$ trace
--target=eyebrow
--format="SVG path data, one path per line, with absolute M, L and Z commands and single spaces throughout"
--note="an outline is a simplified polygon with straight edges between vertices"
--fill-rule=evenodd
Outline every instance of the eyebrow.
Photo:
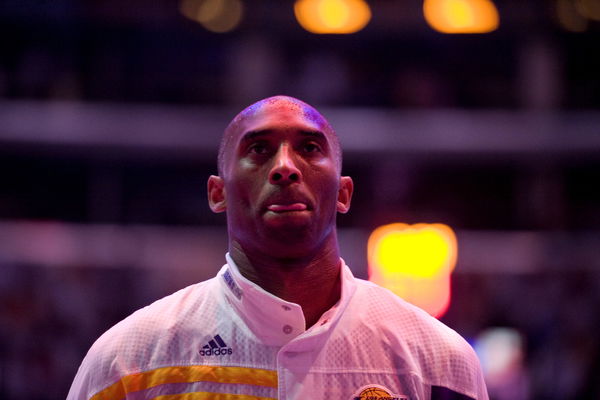
M 270 129 L 265 129 L 263 130 L 249 131 L 244 134 L 241 139 L 241 142 L 245 142 L 254 139 L 258 137 L 266 136 L 272 133 L 274 131 Z M 327 142 L 327 139 L 323 132 L 316 130 L 301 130 L 299 133 L 304 136 L 313 137 Z

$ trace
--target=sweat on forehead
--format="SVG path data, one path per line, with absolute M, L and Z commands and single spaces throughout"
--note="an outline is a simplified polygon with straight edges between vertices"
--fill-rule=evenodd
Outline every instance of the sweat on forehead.
M 240 125 L 246 120 L 263 112 L 292 111 L 300 114 L 307 119 L 316 123 L 316 125 L 322 126 L 325 134 L 332 139 L 332 144 L 338 164 L 341 170 L 341 150 L 337 136 L 335 132 L 328 122 L 315 108 L 304 102 L 298 99 L 288 96 L 279 95 L 267 98 L 259 101 L 249 106 L 236 115 L 225 130 L 219 147 L 218 162 L 219 174 L 223 176 L 223 167 L 225 160 L 225 153 L 226 149 L 233 145 L 233 138 L 237 136 Z
M 275 112 L 279 110 L 284 111 L 292 111 L 301 114 L 306 118 L 330 129 L 328 122 L 325 119 L 315 108 L 300 100 L 289 96 L 274 96 L 259 101 L 249 106 L 243 110 L 232 120 L 227 129 L 226 132 L 231 134 L 239 124 L 245 120 L 262 112 Z

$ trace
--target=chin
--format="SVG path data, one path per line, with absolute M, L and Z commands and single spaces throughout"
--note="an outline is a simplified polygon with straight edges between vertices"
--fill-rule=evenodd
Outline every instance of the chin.
M 312 225 L 308 224 L 298 224 L 282 223 L 280 224 L 275 224 L 265 227 L 264 232 L 264 237 L 268 238 L 269 241 L 273 241 L 285 243 L 289 243 L 291 241 L 297 242 L 306 240 L 312 236 L 313 236 L 313 232 Z
M 269 246 L 275 246 L 288 249 L 293 248 L 304 247 L 304 245 L 315 241 L 315 233 L 312 225 L 306 224 L 302 225 L 296 224 L 278 224 L 280 225 L 264 227 L 266 228 L 261 236 L 265 238 L 265 242 L 269 243 Z

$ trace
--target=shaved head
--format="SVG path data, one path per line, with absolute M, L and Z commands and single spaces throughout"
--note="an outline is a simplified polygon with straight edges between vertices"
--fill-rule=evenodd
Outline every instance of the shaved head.
M 293 112 L 301 115 L 308 120 L 316 122 L 322 129 L 322 133 L 330 139 L 333 147 L 338 169 L 341 173 L 342 155 L 341 147 L 336 133 L 327 120 L 312 106 L 298 99 L 288 96 L 278 95 L 261 100 L 249 106 L 236 115 L 225 130 L 220 144 L 218 158 L 218 171 L 220 176 L 224 177 L 226 161 L 228 158 L 228 150 L 234 147 L 236 142 L 242 132 L 246 121 L 258 115 L 263 114 L 277 113 L 279 111 Z

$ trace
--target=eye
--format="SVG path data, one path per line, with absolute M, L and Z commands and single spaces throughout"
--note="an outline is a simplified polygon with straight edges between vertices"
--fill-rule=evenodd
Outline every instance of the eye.
M 257 142 L 255 143 L 254 143 L 248 147 L 248 152 L 250 153 L 262 155 L 267 153 L 268 149 L 267 145 L 265 143 L 261 142 Z
M 303 145 L 303 150 L 308 153 L 320 152 L 321 151 L 321 147 L 317 144 L 313 142 L 308 142 Z

